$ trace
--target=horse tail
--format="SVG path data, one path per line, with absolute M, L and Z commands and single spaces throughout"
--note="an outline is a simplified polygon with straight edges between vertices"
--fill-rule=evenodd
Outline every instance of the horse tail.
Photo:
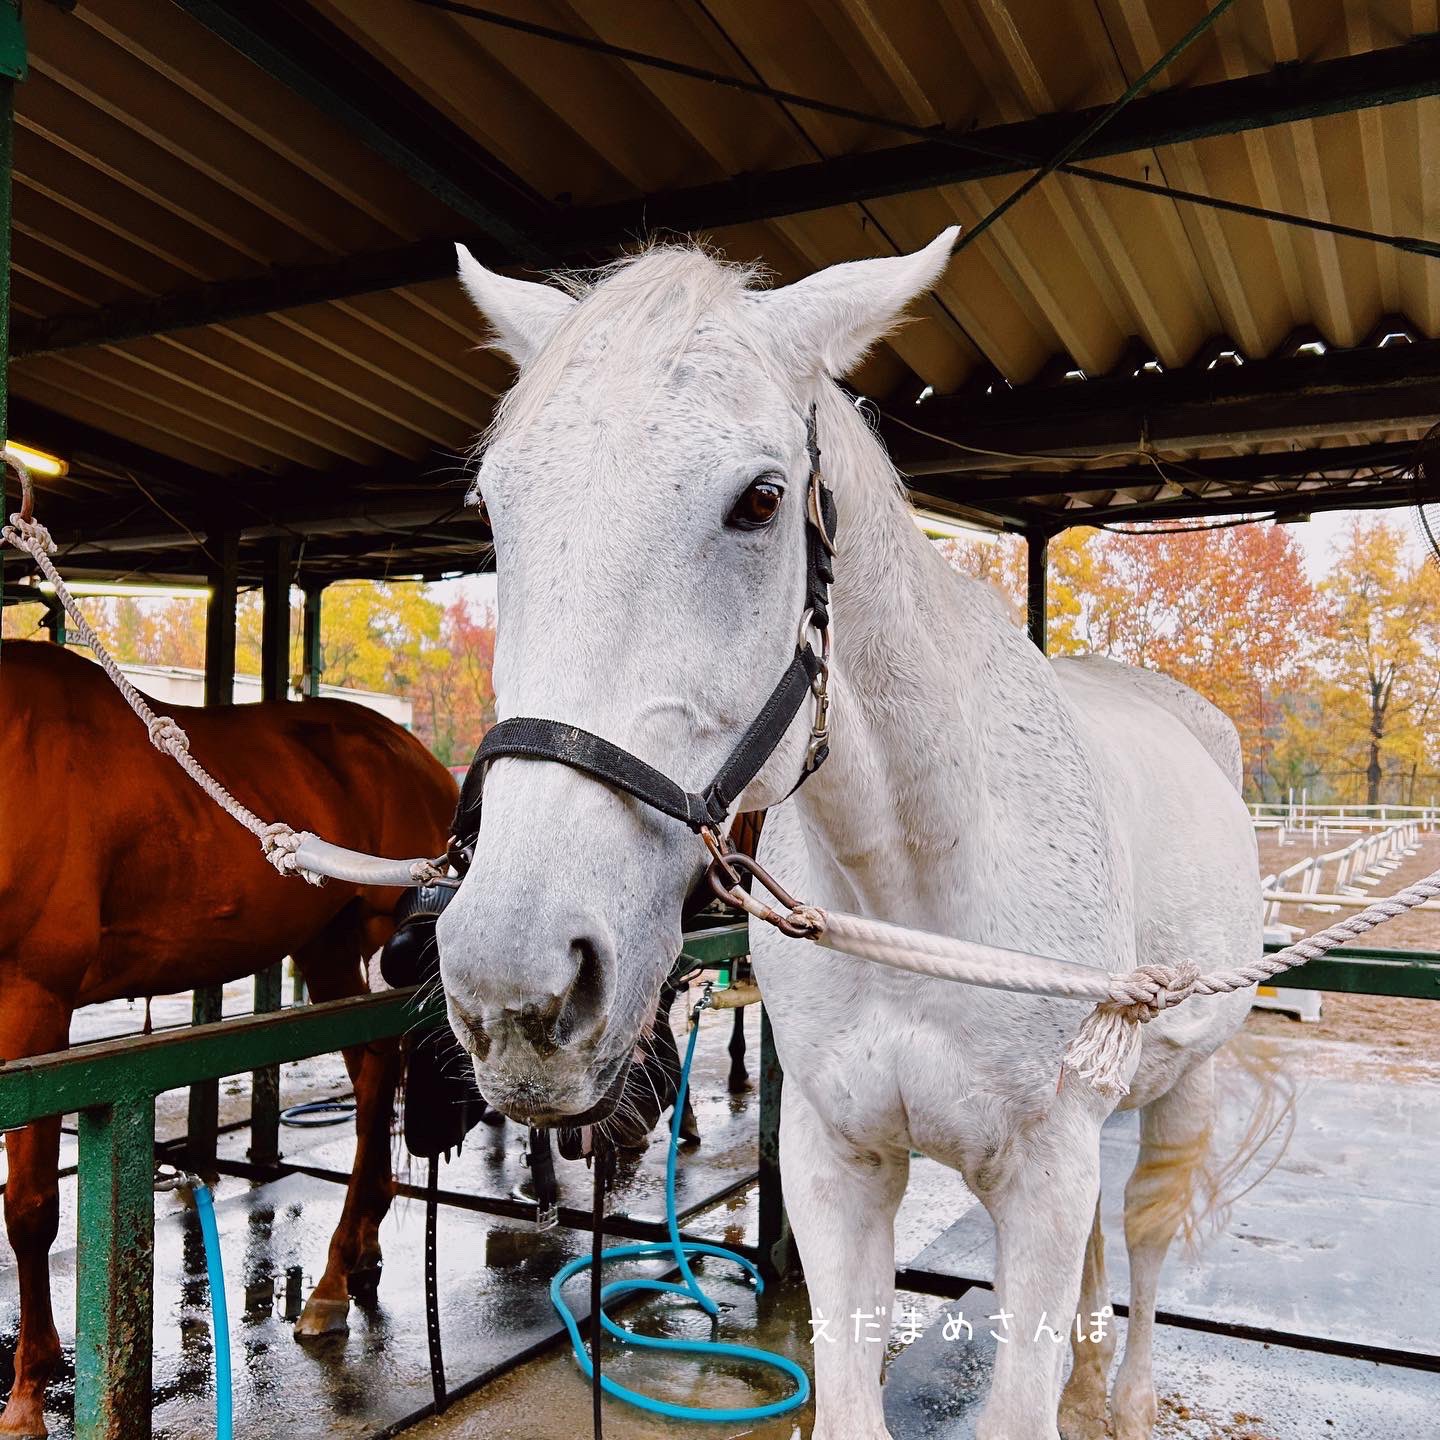
M 1243 1030 L 1215 1055 L 1202 1062 L 1185 1078 L 1199 1082 L 1205 1067 L 1214 1075 L 1209 1104 L 1196 1104 L 1197 1122 L 1188 1134 L 1167 1134 L 1165 1143 L 1145 1146 L 1127 1195 L 1126 1236 L 1153 1237 L 1166 1243 L 1178 1232 L 1190 1255 L 1225 1227 L 1235 1204 L 1266 1178 L 1283 1157 L 1296 1129 L 1298 1091 L 1293 1076 L 1283 1063 L 1281 1046 Z M 1132 1190 L 1140 1201 L 1132 1209 L 1128 1202 Z M 1243 1116 L 1238 1135 L 1234 1121 Z

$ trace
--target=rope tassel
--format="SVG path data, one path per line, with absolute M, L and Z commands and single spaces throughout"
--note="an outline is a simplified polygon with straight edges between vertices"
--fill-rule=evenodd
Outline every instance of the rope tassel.
M 1127 1077 L 1138 1059 L 1143 1018 L 1134 1014 L 1134 1007 L 1107 1001 L 1096 1006 L 1086 1017 L 1066 1051 L 1062 1063 L 1062 1071 L 1069 1071 L 1089 1083 L 1096 1092 L 1112 1100 L 1118 1100 L 1128 1093 Z

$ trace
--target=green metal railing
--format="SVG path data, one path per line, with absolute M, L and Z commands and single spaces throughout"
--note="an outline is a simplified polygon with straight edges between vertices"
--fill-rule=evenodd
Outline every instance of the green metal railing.
M 418 1004 L 415 991 L 403 990 L 87 1045 L 70 1051 L 0 1064 L 0 1131 L 16 1129 L 42 1117 L 79 1112 L 75 1431 L 77 1440 L 134 1440 L 149 1434 L 153 1284 L 155 1097 L 167 1091 L 395 1036 L 443 1022 L 443 1005 L 438 995 Z M 1286 987 L 1440 999 L 1440 953 L 1355 948 L 1310 962 L 1280 978 Z M 760 1148 L 762 1203 L 762 1250 L 784 1242 L 778 1180 L 779 1069 L 767 1023 L 762 1026 Z M 720 966 L 748 952 L 747 928 L 735 923 L 689 933 L 683 955 L 706 966 Z
M 1426 951 L 1361 947 L 1346 947 L 1320 959 L 1307 962 L 1275 978 L 1268 984 L 1282 988 L 1308 989 L 1409 998 L 1440 999 L 1440 953 Z M 1278 943 L 1266 943 L 1266 953 L 1276 952 L 1285 947 Z
M 86 1045 L 64 1052 L 0 1064 L 0 1133 L 44 1117 L 79 1112 L 75 1421 L 76 1440 L 135 1440 L 149 1434 L 153 1292 L 155 1097 L 167 1091 L 361 1045 L 444 1022 L 443 1003 L 437 995 L 420 1005 L 411 989 Z M 748 952 L 746 926 L 727 925 L 688 933 L 683 955 L 706 966 L 721 965 Z M 775 1130 L 779 1117 L 766 1115 L 761 1128 Z

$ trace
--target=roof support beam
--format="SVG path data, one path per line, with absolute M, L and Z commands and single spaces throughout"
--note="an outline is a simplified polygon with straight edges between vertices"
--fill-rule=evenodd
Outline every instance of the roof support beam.
M 553 214 L 540 231 L 528 231 L 499 211 L 474 239 L 493 261 L 497 246 L 522 263 L 536 263 L 535 246 L 546 261 L 583 259 L 657 228 L 702 229 L 772 218 L 956 183 L 1025 172 L 1087 128 L 1098 112 L 1084 109 L 979 130 L 946 132 L 937 138 L 643 197 L 618 204 Z M 1440 37 L 1425 37 L 1397 47 L 1334 60 L 1283 65 L 1263 75 L 1165 91 L 1135 100 L 1073 158 L 1100 158 L 1440 94 Z M 423 242 L 327 264 L 280 268 L 261 278 L 212 284 L 140 304 L 123 304 L 16 324 L 11 353 L 20 356 L 117 341 L 430 281 L 454 274 L 449 244 Z M 398 163 L 435 161 L 436 151 L 400 136 L 398 115 L 385 108 L 383 125 L 324 70 L 325 81 L 298 64 L 291 79 L 321 105 L 370 133 L 376 146 L 394 144 Z M 192 13 L 204 12 L 244 30 L 251 11 L 234 0 L 174 0 Z M 435 184 L 449 184 L 450 165 L 435 174 Z M 480 196 L 483 215 L 495 202 Z
M 1336 510 L 1389 508 L 1414 505 L 1425 496 L 1418 496 L 1414 484 L 1408 477 L 1395 480 L 1368 482 L 1354 486 L 1338 485 L 1320 492 L 1298 491 L 1292 494 L 1258 497 L 1223 497 L 1198 500 L 1191 497 L 1167 501 L 1058 512 L 1037 512 L 1027 507 L 1023 513 L 1000 512 L 1022 527 L 1042 523 L 1058 529 L 1105 524 L 1145 524 L 1168 520 L 1199 520 L 1239 515 L 1273 515 L 1281 520 Z
M 1183 451 L 1345 435 L 1374 430 L 1428 429 L 1440 415 L 1440 340 L 1365 350 L 1354 350 L 1120 380 L 1081 381 L 1042 388 L 1029 386 L 981 400 L 952 397 L 933 400 L 918 408 L 916 417 L 926 430 L 953 439 L 962 449 L 918 436 L 895 424 L 881 426 L 898 467 L 912 477 L 998 470 L 1006 458 L 1083 458 L 1126 451 Z
M 567 226 L 596 243 L 608 243 L 612 235 L 633 233 L 637 223 L 654 228 L 694 229 L 753 221 L 972 181 L 1026 173 L 1061 151 L 1105 113 L 1103 106 L 974 130 L 949 129 L 931 139 L 693 187 L 572 215 Z M 1430 36 L 1395 47 L 1327 61 L 1284 64 L 1264 73 L 1200 86 L 1173 88 L 1135 99 L 1069 159 L 1076 163 L 1397 103 L 1440 93 L 1440 37 Z
M 1269 481 L 1346 479 L 1362 472 L 1412 466 L 1417 446 L 1408 441 L 1389 441 L 1367 445 L 1319 448 L 1185 462 L 1185 469 L 1174 471 L 1174 482 L 1182 486 L 1248 486 Z M 1160 471 L 1148 464 L 1063 471 L 973 475 L 942 489 L 949 500 L 968 505 L 1134 488 L 1143 489 L 1163 483 L 1164 461 Z M 917 480 L 920 489 L 929 491 L 937 489 L 930 474 Z
M 530 187 L 437 110 L 428 105 L 371 54 L 311 9 L 269 0 L 171 0 L 176 6 L 238 51 L 241 55 L 354 134 L 369 148 L 456 212 L 494 259 L 529 264 L 545 264 L 548 254 L 534 235 L 548 221 L 550 208 Z

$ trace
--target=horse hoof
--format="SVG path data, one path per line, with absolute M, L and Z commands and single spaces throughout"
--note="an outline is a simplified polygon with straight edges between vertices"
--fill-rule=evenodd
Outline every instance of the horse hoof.
M 49 1433 L 42 1418 L 25 1417 L 14 1426 L 6 1424 L 0 1418 L 0 1440 L 48 1440 Z
M 349 1298 L 336 1300 L 312 1297 L 305 1306 L 293 1332 L 296 1340 L 315 1339 L 348 1331 Z
M 0 1440 L 46 1440 L 49 1434 L 44 1417 L 43 1401 L 36 1397 L 23 1395 L 17 1396 L 12 1393 L 0 1416 Z

